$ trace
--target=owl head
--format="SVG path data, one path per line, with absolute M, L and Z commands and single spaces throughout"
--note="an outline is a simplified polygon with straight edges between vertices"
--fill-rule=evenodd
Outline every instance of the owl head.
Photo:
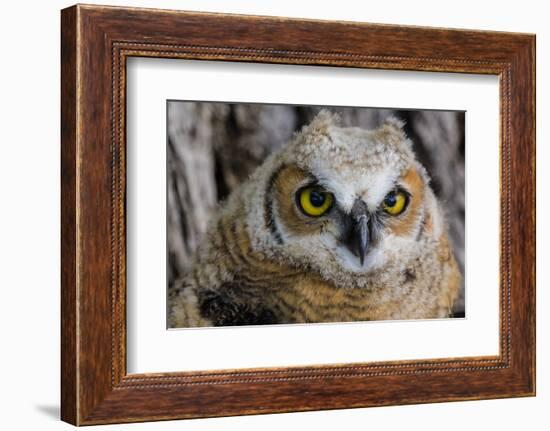
M 405 136 L 402 122 L 390 117 L 376 130 L 366 130 L 355 127 L 340 127 L 338 116 L 323 110 L 284 147 L 265 162 L 252 177 L 244 191 L 250 197 L 247 212 L 253 247 L 274 259 L 317 272 L 337 284 L 348 285 L 360 285 L 366 280 L 365 275 L 372 271 L 401 270 L 412 260 L 418 257 L 423 247 L 429 246 L 429 238 L 436 237 L 440 218 L 438 205 L 430 188 L 428 174 L 414 156 L 411 141 Z

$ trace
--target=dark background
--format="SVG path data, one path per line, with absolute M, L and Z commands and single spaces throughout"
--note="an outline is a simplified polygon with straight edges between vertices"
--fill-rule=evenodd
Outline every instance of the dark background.
M 288 142 L 293 133 L 309 122 L 322 107 L 309 106 L 168 101 L 167 106 L 168 147 L 167 152 L 167 206 L 168 285 L 188 271 L 192 256 L 218 204 L 272 152 Z M 405 131 L 413 143 L 416 156 L 428 171 L 432 180 L 431 185 L 445 210 L 450 237 L 459 267 L 464 275 L 465 195 L 465 116 L 464 112 L 329 107 L 329 109 L 340 113 L 343 125 L 376 128 L 391 114 L 405 121 Z M 455 316 L 464 316 L 464 281 L 459 299 L 455 305 Z

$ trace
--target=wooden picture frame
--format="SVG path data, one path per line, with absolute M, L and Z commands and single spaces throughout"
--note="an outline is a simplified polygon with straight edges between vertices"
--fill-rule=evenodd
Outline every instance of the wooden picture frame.
M 233 15 L 79 5 L 62 10 L 61 41 L 62 201 L 62 235 L 61 416 L 64 421 L 80 425 L 360 407 L 525 396 L 535 395 L 535 35 Z M 147 374 L 127 374 L 126 370 L 125 151 L 126 60 L 133 56 L 267 63 L 340 66 L 362 68 L 490 74 L 500 77 L 501 218 L 500 230 L 500 354 L 496 356 L 335 365 Z

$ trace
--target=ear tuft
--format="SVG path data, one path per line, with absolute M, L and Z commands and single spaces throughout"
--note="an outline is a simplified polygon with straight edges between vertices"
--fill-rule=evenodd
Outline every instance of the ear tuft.
M 386 118 L 384 122 L 382 127 L 388 131 L 390 131 L 394 133 L 403 135 L 404 137 L 405 133 L 404 130 L 405 122 L 393 116 L 389 116 L 391 117 Z
M 338 113 L 329 111 L 325 109 L 321 109 L 314 118 L 309 124 L 303 127 L 302 133 L 313 134 L 320 134 L 324 135 L 328 133 L 328 129 L 333 126 L 338 126 L 341 121 L 340 115 Z
M 412 156 L 413 146 L 411 140 L 407 136 L 404 129 L 405 122 L 395 117 L 391 116 L 384 121 L 382 125 L 378 131 L 378 136 L 382 138 L 387 142 L 389 142 L 399 146 L 404 149 L 411 152 Z

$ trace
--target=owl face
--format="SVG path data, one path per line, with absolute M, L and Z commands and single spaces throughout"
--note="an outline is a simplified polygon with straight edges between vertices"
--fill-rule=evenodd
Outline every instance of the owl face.
M 369 131 L 357 128 L 342 128 L 335 125 L 333 115 L 322 113 L 284 149 L 269 180 L 265 199 L 267 223 L 280 251 L 288 258 L 301 265 L 314 268 L 322 272 L 364 274 L 399 261 L 406 265 L 406 256 L 412 257 L 418 246 L 417 239 L 428 218 L 426 201 L 429 190 L 427 175 L 423 167 L 416 161 L 410 144 L 397 121 L 389 120 L 379 129 Z

